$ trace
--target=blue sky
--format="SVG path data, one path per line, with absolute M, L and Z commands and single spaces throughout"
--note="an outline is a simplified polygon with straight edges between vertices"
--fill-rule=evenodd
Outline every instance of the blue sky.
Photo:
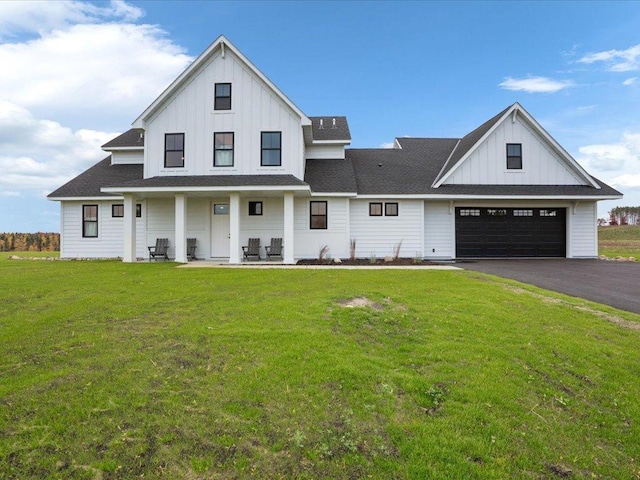
M 624 192 L 622 201 L 600 203 L 600 217 L 615 205 L 640 205 L 640 2 L 185 2 L 153 1 L 75 2 L 0 2 L 0 168 L 0 231 L 59 231 L 59 204 L 46 200 L 45 195 L 107 155 L 98 147 L 127 128 L 143 109 L 220 34 L 224 34 L 307 115 L 347 115 L 355 147 L 385 147 L 397 136 L 460 137 L 517 100 L 592 174 Z

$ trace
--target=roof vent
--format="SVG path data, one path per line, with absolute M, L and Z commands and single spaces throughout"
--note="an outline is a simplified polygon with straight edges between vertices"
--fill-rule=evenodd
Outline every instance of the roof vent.
M 323 129 L 324 128 L 323 125 L 323 119 L 320 119 L 319 122 L 319 129 Z
M 332 120 L 332 129 L 336 129 L 337 128 L 336 125 L 336 120 L 334 117 Z

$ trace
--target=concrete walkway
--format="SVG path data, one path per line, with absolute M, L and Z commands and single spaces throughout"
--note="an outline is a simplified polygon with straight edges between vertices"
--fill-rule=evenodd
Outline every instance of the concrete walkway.
M 261 269 L 327 269 L 332 270 L 339 269 L 356 270 L 354 269 L 365 270 L 393 269 L 410 270 L 461 270 L 461 268 L 451 265 L 365 265 L 361 266 L 347 265 L 294 265 L 284 264 L 280 262 L 256 262 L 237 264 L 232 264 L 213 261 L 203 261 L 199 260 L 180 265 L 178 268 L 238 268 Z

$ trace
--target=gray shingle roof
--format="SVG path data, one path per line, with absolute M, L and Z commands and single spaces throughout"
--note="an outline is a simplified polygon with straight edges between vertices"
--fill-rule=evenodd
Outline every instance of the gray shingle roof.
M 128 182 L 132 180 L 142 178 L 143 174 L 143 165 L 139 164 L 115 165 L 111 165 L 111 155 L 104 159 L 48 195 L 49 198 L 72 197 L 96 197 L 100 196 L 109 197 L 113 195 L 107 193 L 101 192 L 100 188 L 108 184 L 112 184 Z
M 142 148 L 144 147 L 144 130 L 140 129 L 130 129 L 122 134 L 106 143 L 101 147 L 106 150 L 110 148 L 137 147 Z
M 184 187 L 256 187 L 279 186 L 283 187 L 300 186 L 306 186 L 306 183 L 292 175 L 201 175 L 196 176 L 157 176 L 146 179 L 141 178 L 126 182 L 105 183 L 103 186 L 113 187 L 142 188 L 165 187 L 173 187 L 177 188 Z
M 316 192 L 337 193 L 353 193 L 357 192 L 357 187 L 352 162 L 348 159 L 316 159 L 316 160 L 306 160 L 305 177 L 305 181 L 310 184 L 313 182 L 312 187 L 312 191 Z
M 312 132 L 313 140 L 322 141 L 350 141 L 351 137 L 349 128 L 346 117 L 342 116 L 335 116 L 317 117 L 309 117 L 312 122 Z M 322 119 L 322 129 L 320 126 L 320 122 Z M 333 122 L 335 119 L 335 127 Z

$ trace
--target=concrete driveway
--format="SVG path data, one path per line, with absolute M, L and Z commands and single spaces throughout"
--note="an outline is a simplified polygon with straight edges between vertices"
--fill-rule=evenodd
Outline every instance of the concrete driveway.
M 492 259 L 490 260 L 473 260 L 458 262 L 456 266 L 469 270 L 474 270 L 516 280 L 550 290 L 608 305 L 624 310 L 640 314 L 640 262 L 624 262 L 600 260 L 552 259 Z

